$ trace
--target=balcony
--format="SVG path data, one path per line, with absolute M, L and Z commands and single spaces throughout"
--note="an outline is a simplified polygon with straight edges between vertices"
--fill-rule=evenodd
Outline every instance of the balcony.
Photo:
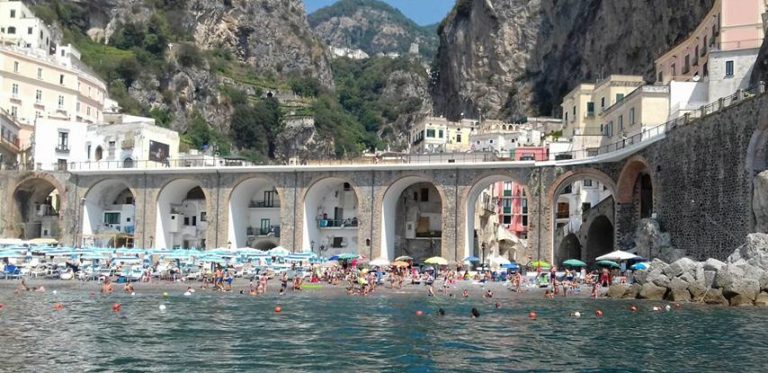
M 512 212 L 512 208 L 510 207 L 503 207 L 503 214 L 506 215 L 510 215 Z
M 336 228 L 340 229 L 349 228 L 356 228 L 358 225 L 358 220 L 355 216 L 354 218 L 350 218 L 338 220 L 324 219 L 317 219 L 317 223 L 319 228 Z
M 69 154 L 70 150 L 67 144 L 60 144 L 56 146 L 55 151 L 57 153 L 65 154 Z
M 252 209 L 265 208 L 279 208 L 280 206 L 279 202 L 277 201 L 250 201 L 248 207 Z
M 442 234 L 442 231 L 429 231 L 427 232 L 416 232 L 415 235 L 416 238 L 424 238 L 437 239 L 441 238 Z
M 254 237 L 273 237 L 280 238 L 280 225 L 272 225 L 268 227 L 247 227 L 246 232 L 247 236 Z

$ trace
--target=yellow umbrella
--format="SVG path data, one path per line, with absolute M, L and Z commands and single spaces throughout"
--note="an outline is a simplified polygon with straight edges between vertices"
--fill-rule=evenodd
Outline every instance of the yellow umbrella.
M 439 257 L 435 256 L 437 257 L 432 257 L 426 260 L 425 261 L 426 264 L 439 265 L 448 265 L 448 261 L 445 259 L 441 257 Z
M 409 265 L 409 263 L 402 261 L 396 261 L 392 263 L 392 266 L 399 267 L 408 267 Z

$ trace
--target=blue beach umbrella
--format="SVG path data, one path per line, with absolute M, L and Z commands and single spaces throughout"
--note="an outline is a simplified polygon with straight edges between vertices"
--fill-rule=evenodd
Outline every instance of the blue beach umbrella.
M 641 263 L 637 263 L 631 266 L 630 268 L 634 270 L 647 270 L 649 267 L 648 263 L 642 262 Z
M 502 268 L 509 269 L 519 269 L 519 265 L 515 263 L 509 263 L 501 266 Z

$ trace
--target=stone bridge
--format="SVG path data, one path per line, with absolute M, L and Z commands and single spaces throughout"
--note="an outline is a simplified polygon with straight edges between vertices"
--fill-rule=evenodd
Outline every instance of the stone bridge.
M 678 121 L 657 138 L 587 159 L 544 162 L 456 162 L 364 165 L 292 166 L 87 170 L 64 172 L 33 172 L 5 171 L 0 174 L 0 189 L 5 193 L 0 202 L 0 237 L 54 236 L 67 245 L 78 246 L 95 233 L 103 215 L 115 206 L 133 205 L 130 224 L 134 247 L 162 247 L 180 245 L 180 236 L 200 234 L 199 245 L 207 248 L 251 245 L 254 235 L 295 251 L 320 251 L 331 246 L 369 256 L 391 258 L 402 253 L 403 236 L 420 243 L 418 249 L 456 261 L 474 253 L 474 208 L 481 191 L 493 183 L 507 180 L 526 185 L 528 213 L 528 245 L 526 252 L 516 253 L 518 260 L 533 259 L 554 260 L 555 202 L 566 186 L 580 179 L 594 179 L 611 190 L 614 205 L 607 209 L 613 237 L 608 238 L 615 248 L 632 248 L 635 223 L 641 218 L 654 216 L 664 230 L 670 233 L 673 246 L 685 250 L 692 258 L 723 258 L 742 242 L 744 236 L 756 228 L 752 205 L 754 177 L 768 164 L 768 97 L 764 94 L 742 100 L 699 119 Z M 188 220 L 181 211 L 192 208 L 199 203 L 197 219 Z M 51 192 L 57 195 L 53 212 L 40 207 L 51 203 Z M 420 209 L 418 220 L 408 220 L 411 207 Z M 263 222 L 261 227 L 244 226 L 243 220 Z M 584 246 L 589 246 L 590 238 L 585 236 Z

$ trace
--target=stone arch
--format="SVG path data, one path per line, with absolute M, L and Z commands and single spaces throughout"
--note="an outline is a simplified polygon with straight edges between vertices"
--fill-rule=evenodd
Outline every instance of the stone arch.
M 165 182 L 159 189 L 156 201 L 156 223 L 154 241 L 152 246 L 158 248 L 171 248 L 175 246 L 183 246 L 184 238 L 192 238 L 197 244 L 191 246 L 207 247 L 207 214 L 210 210 L 212 198 L 209 191 L 200 182 L 190 178 L 174 178 Z M 203 203 L 196 202 L 191 205 L 187 204 L 182 206 L 182 210 L 174 209 L 171 205 L 179 205 L 187 199 L 188 193 L 199 188 L 200 195 L 205 199 Z M 189 219 L 189 225 L 184 224 L 184 219 Z
M 531 201 L 531 194 L 526 183 L 520 181 L 519 178 L 507 173 L 493 173 L 483 175 L 473 180 L 471 186 L 463 197 L 466 204 L 466 213 L 464 219 L 464 247 L 457 260 L 467 257 L 474 254 L 475 243 L 474 232 L 476 223 L 475 218 L 478 199 L 482 192 L 493 185 L 498 182 L 511 182 L 519 186 L 522 191 L 523 195 L 521 200 L 525 199 L 525 208 L 532 206 Z M 522 217 L 523 202 L 519 206 Z M 511 208 L 515 209 L 516 205 Z M 519 253 L 511 253 L 514 255 Z
M 380 256 L 392 260 L 395 258 L 397 221 L 396 217 L 398 202 L 401 198 L 404 191 L 411 186 L 421 183 L 431 184 L 436 190 L 440 198 L 441 208 L 441 216 L 446 199 L 445 193 L 442 187 L 433 179 L 427 176 L 410 174 L 411 175 L 404 175 L 390 182 L 381 197 L 380 234 Z M 443 224 L 442 217 L 439 223 Z M 442 242 L 442 235 L 439 240 Z
M 614 227 L 609 218 L 604 215 L 602 215 L 593 220 L 588 229 L 585 251 L 585 258 L 587 262 L 592 262 L 597 257 L 610 252 L 613 251 L 615 243 L 615 234 Z
M 48 238 L 61 238 L 60 225 L 63 220 L 61 212 L 67 210 L 67 198 L 66 189 L 60 181 L 48 173 L 34 173 L 17 182 L 9 199 L 14 204 L 15 208 L 11 214 L 14 218 L 17 233 L 19 238 L 31 239 L 43 237 Z M 55 194 L 55 201 L 53 198 L 51 194 Z
M 563 261 L 570 259 L 582 259 L 582 254 L 583 246 L 577 235 L 573 233 L 568 233 L 560 242 L 557 250 L 555 254 L 554 264 L 561 265 Z
M 124 179 L 106 178 L 97 181 L 89 187 L 81 201 L 82 206 L 80 227 L 81 243 L 85 246 L 108 246 L 109 241 L 114 242 L 117 235 L 133 238 L 136 225 L 135 216 L 135 203 L 138 192 Z M 119 212 L 119 223 L 107 224 L 104 214 L 108 212 Z M 131 200 L 127 200 L 126 194 L 130 194 Z
M 359 207 L 363 197 L 358 186 L 346 177 L 331 176 L 318 178 L 311 181 L 301 197 L 301 203 L 303 215 L 302 246 L 299 251 L 305 252 L 316 251 L 323 255 L 331 256 L 345 252 L 357 253 L 359 249 Z
M 612 178 L 605 173 L 599 170 L 590 168 L 580 168 L 568 171 L 562 174 L 549 186 L 545 203 L 549 208 L 549 225 L 551 228 L 551 232 L 547 238 L 550 243 L 549 248 L 550 252 L 547 258 L 540 258 L 553 260 L 558 259 L 555 251 L 560 249 L 555 244 L 559 246 L 562 241 L 555 238 L 558 232 L 557 213 L 556 207 L 560 196 L 568 186 L 578 181 L 587 179 L 594 180 L 605 186 L 612 196 L 616 195 L 617 188 Z M 572 227 L 568 223 L 569 229 L 564 229 L 563 233 L 574 233 L 578 235 L 580 228 Z M 585 257 L 584 252 L 585 248 L 582 244 L 582 252 L 581 259 Z M 573 208 L 581 208 L 575 205 L 568 207 Z M 611 209 L 613 212 L 615 222 L 615 209 Z M 610 202 L 604 203 L 614 203 L 613 197 Z
M 626 162 L 620 174 L 617 187 L 616 201 L 620 204 L 631 203 L 636 196 L 636 185 L 638 178 L 644 175 L 648 175 L 651 183 L 651 192 L 655 190 L 653 180 L 654 180 L 653 171 L 648 163 L 643 157 L 637 156 L 633 156 Z M 652 199 L 650 202 L 652 207 Z
M 281 209 L 285 202 L 283 194 L 277 191 L 278 184 L 274 178 L 264 175 L 259 175 L 240 179 L 231 189 L 227 198 L 228 204 L 228 241 L 232 247 L 245 247 L 264 237 L 280 237 Z M 259 200 L 252 200 L 261 191 L 263 197 Z M 267 225 L 265 234 L 263 225 Z

